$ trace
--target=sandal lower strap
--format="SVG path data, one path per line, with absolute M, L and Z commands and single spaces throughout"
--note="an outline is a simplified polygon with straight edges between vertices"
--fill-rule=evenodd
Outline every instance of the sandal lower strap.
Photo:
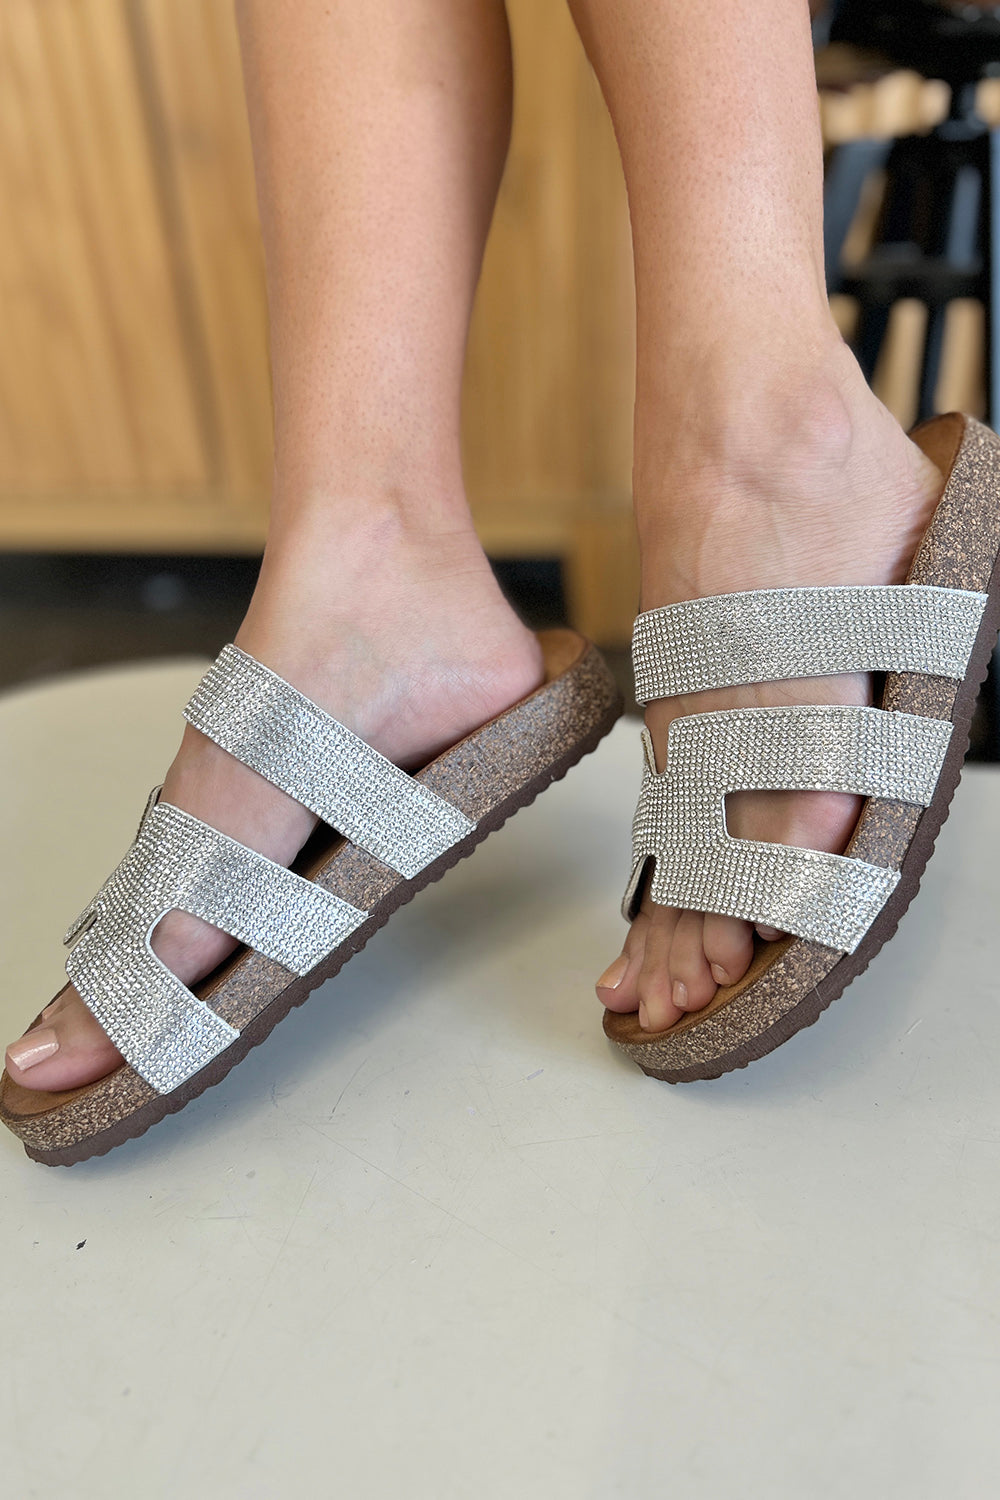
M 645 773 L 633 827 L 633 867 L 622 910 L 628 920 L 634 913 L 649 861 L 654 862 L 649 894 L 658 905 L 721 913 L 771 926 L 852 953 L 898 881 L 898 873 L 853 858 L 733 838 L 726 827 L 725 799 L 729 793 L 745 790 L 823 790 L 891 799 L 926 807 L 932 799 L 954 726 L 948 721 L 863 707 L 798 705 L 789 707 L 735 710 L 683 717 L 670 724 L 666 769 L 657 774 L 650 735 L 644 729 Z
M 166 1094 L 202 1068 L 235 1040 L 239 1033 L 171 973 L 153 952 L 149 941 L 159 920 L 171 909 L 181 909 L 216 926 L 296 974 L 306 974 L 368 916 L 330 892 L 240 844 L 169 803 L 149 806 L 138 835 L 127 854 L 67 936 L 77 941 L 65 968 L 90 1010 L 129 1063 L 157 1091 Z

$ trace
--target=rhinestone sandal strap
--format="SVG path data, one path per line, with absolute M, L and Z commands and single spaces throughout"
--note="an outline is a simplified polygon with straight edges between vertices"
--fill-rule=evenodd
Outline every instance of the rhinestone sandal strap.
M 651 899 L 658 904 L 694 911 L 717 912 L 775 928 L 846 953 L 853 952 L 899 880 L 899 873 L 840 856 L 767 843 L 740 845 L 735 839 L 729 846 L 703 851 L 694 864 L 684 851 L 670 850 L 657 855 L 650 887 Z
M 160 918 L 175 907 L 204 919 L 296 974 L 306 974 L 368 916 L 330 892 L 235 841 L 171 804 L 157 803 L 149 807 L 131 848 L 66 937 L 77 942 L 67 961 L 67 973 L 94 1015 L 131 1066 L 160 1093 L 170 1092 L 231 1044 L 240 1034 L 176 978 L 152 952 L 149 939 Z
M 800 705 L 791 707 L 733 710 L 676 719 L 670 727 L 666 768 L 656 773 L 650 736 L 644 729 L 645 773 L 633 826 L 633 869 L 622 910 L 631 918 L 647 861 L 655 860 L 650 892 L 655 903 L 692 910 L 717 912 L 768 925 L 852 953 L 898 881 L 898 873 L 848 857 L 732 838 L 726 826 L 725 798 L 739 790 L 827 790 L 898 800 L 925 807 L 932 799 L 954 726 L 948 721 L 861 707 Z
M 355 843 L 409 879 L 470 833 L 475 825 L 457 808 L 400 769 L 255 658 L 232 644 L 226 646 L 200 683 L 184 712 L 188 722 Z
M 751 591 L 682 602 L 638 615 L 632 636 L 637 701 L 643 703 L 687 693 L 776 680 L 854 672 L 914 672 L 963 679 L 986 604 L 985 594 L 925 585 L 892 585 L 798 588 Z

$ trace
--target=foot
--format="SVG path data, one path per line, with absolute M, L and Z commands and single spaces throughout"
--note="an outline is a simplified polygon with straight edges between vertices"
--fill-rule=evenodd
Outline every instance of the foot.
M 371 505 L 364 515 L 331 505 L 297 510 L 294 520 L 273 529 L 259 583 L 236 642 L 300 689 L 397 764 L 413 769 L 538 686 L 543 675 L 537 638 L 520 623 L 503 598 L 468 521 L 416 531 L 393 504 Z M 163 798 L 276 861 L 289 865 L 315 825 L 310 813 L 189 726 L 164 783 Z M 71 986 L 46 1009 L 43 1022 L 7 1049 L 7 1070 L 14 1081 L 35 1090 L 65 1090 L 102 1077 L 122 1062 L 119 1053 Z M 153 948 L 168 967 L 189 986 L 210 972 L 237 946 L 229 936 L 185 912 L 173 911 L 164 917 L 153 935 Z
M 943 488 L 942 476 L 868 390 L 850 353 L 838 341 L 809 370 L 787 368 L 770 378 L 764 373 L 754 395 L 735 394 L 714 427 L 678 423 L 668 452 L 635 475 L 644 610 L 706 595 L 772 587 L 902 583 Z M 642 1028 L 658 1032 L 709 1003 L 718 988 L 741 980 L 753 956 L 752 926 L 733 918 L 657 906 L 646 896 L 618 956 L 597 982 L 598 997 L 613 1011 L 637 1012 Z M 727 820 L 734 836 L 842 853 L 858 818 L 862 800 L 841 794 L 816 792 L 741 792 L 727 799 Z M 668 726 L 678 716 L 724 709 L 809 703 L 869 704 L 872 684 L 867 676 L 839 676 L 698 693 L 650 704 L 645 713 L 660 769 L 664 768 Z M 765 940 L 781 936 L 771 929 L 757 929 Z

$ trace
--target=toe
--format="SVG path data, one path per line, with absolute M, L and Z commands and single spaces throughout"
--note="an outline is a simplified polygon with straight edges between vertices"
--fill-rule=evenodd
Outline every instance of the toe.
M 674 934 L 680 915 L 675 909 L 650 905 L 644 946 L 642 966 L 637 980 L 638 1010 L 641 1027 L 650 1031 L 664 1030 L 680 1018 L 683 1013 L 672 1000 L 671 953 Z
M 6 1050 L 6 1068 L 13 1082 L 31 1090 L 54 1091 L 76 1087 L 104 1076 L 121 1063 L 121 1055 L 72 988 L 67 987 L 45 1011 L 40 1022 Z
M 753 954 L 753 933 L 750 924 L 730 916 L 709 913 L 705 915 L 703 929 L 703 947 L 713 978 L 718 985 L 723 986 L 738 982 L 744 975 L 749 967 Z
M 700 913 L 685 911 L 680 914 L 675 930 L 670 955 L 670 972 L 673 986 L 672 997 L 674 1004 L 682 1011 L 699 1010 L 710 1001 L 717 988 L 706 956 L 704 944 L 704 916 Z
M 637 981 L 642 966 L 646 935 L 649 918 L 641 912 L 630 925 L 622 953 L 613 962 L 597 981 L 596 988 L 598 997 L 608 1009 L 621 1013 L 635 1012 L 638 1008 L 639 1000 L 637 989 Z

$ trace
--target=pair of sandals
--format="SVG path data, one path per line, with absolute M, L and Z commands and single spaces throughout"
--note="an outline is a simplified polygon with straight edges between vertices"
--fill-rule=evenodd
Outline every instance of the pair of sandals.
M 887 941 L 913 896 L 959 778 L 975 701 L 1000 624 L 1000 438 L 973 419 L 954 414 L 925 423 L 913 436 L 948 481 L 904 585 L 765 590 L 691 601 L 639 615 L 633 649 L 639 701 L 765 681 L 842 673 L 881 674 L 880 707 L 808 706 L 728 710 L 678 718 L 669 730 L 666 767 L 658 774 L 648 732 L 643 730 L 645 768 L 633 830 L 633 866 L 622 912 L 631 920 L 647 887 L 654 903 L 735 916 L 788 934 L 758 947 L 746 976 L 661 1033 L 642 1031 L 636 1016 L 605 1013 L 605 1031 L 648 1075 L 674 1082 L 715 1077 L 763 1055 L 814 1020 Z M 27 1089 L 2 1075 L 0 1116 L 35 1160 L 56 1166 L 103 1154 L 216 1084 L 290 1009 L 336 972 L 396 910 L 597 746 L 622 711 L 614 680 L 595 648 L 570 630 L 543 632 L 543 686 L 409 776 L 255 659 L 231 644 L 210 668 L 184 712 L 189 722 L 317 815 L 330 832 L 287 870 L 151 793 L 134 845 L 69 931 L 68 977 L 126 1060 L 113 1073 L 61 1094 Z M 725 797 L 743 789 L 841 790 L 867 799 L 843 856 L 732 838 L 726 830 Z M 235 937 L 243 947 L 192 992 L 155 957 L 149 939 L 162 915 L 175 907 L 200 917 Z

